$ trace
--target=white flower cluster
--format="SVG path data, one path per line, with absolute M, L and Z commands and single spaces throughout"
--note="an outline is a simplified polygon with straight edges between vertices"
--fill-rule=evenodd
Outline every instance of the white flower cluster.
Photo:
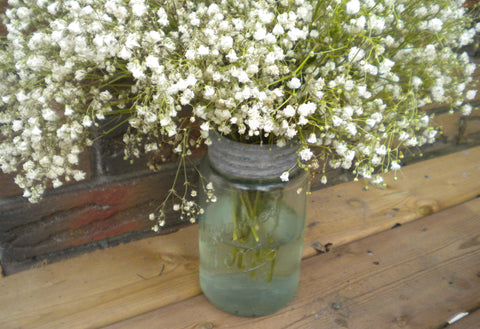
M 282 144 L 294 138 L 300 143 L 299 160 L 317 165 L 320 158 L 335 168 L 353 169 L 360 177 L 371 178 L 375 168 L 398 170 L 400 166 L 398 158 L 402 146 L 419 146 L 434 141 L 437 131 L 429 126 L 429 118 L 417 109 L 430 102 L 447 103 L 469 115 L 473 106 L 463 103 L 475 98 L 475 91 L 469 89 L 474 68 L 466 54 L 455 51 L 472 41 L 476 31 L 460 0 L 430 0 L 422 1 L 394 0 L 240 0 L 203 1 L 183 0 L 9 0 L 5 23 L 9 33 L 0 52 L 0 87 L 0 167 L 5 173 L 19 172 L 16 181 L 32 201 L 39 200 L 49 180 L 59 187 L 64 180 L 84 178 L 84 174 L 77 169 L 79 155 L 103 123 L 120 116 L 131 126 L 124 138 L 126 156 L 130 157 L 161 149 L 163 143 L 172 144 L 175 153 L 189 155 L 189 148 L 200 143 L 184 138 L 195 126 L 201 131 L 200 138 L 208 144 L 208 129 L 215 129 L 226 135 L 247 142 L 267 141 Z M 286 172 L 281 179 L 289 179 Z

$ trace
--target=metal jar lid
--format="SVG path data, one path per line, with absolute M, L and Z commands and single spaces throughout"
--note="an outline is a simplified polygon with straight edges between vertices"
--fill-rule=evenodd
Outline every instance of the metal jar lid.
M 272 180 L 278 180 L 282 173 L 287 171 L 291 172 L 298 169 L 297 160 L 298 157 L 297 152 L 298 148 L 295 143 L 290 143 L 282 147 L 280 147 L 275 144 L 250 144 L 238 142 L 225 137 L 214 131 L 210 131 L 211 144 L 208 148 L 208 158 L 211 165 L 220 173 L 235 179 L 249 179 Z

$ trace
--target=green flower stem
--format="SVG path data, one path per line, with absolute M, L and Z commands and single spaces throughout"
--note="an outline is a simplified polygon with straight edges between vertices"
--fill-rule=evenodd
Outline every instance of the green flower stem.
M 316 45 L 306 57 L 303 61 L 294 72 L 294 75 L 297 75 L 300 70 L 302 70 L 305 65 L 310 58 L 312 58 L 312 54 L 315 54 L 315 50 L 319 47 L 317 46 Z
M 244 243 L 248 245 L 246 248 L 234 247 L 231 252 L 231 259 L 227 262 L 228 266 L 234 267 L 241 271 L 250 271 L 253 277 L 258 269 L 270 262 L 267 277 L 269 284 L 272 280 L 278 248 L 268 249 L 260 249 L 265 247 L 261 243 L 259 232 L 262 229 L 258 217 L 264 209 L 261 207 L 263 199 L 261 191 L 232 191 L 232 213 L 233 229 L 232 240 L 240 243 Z
M 248 191 L 245 192 L 240 192 L 240 196 L 239 196 L 241 204 L 246 211 L 246 219 L 250 230 L 256 242 L 259 242 L 259 238 L 257 233 L 256 230 L 256 226 L 258 226 L 257 216 L 256 211 L 257 209 L 256 204 L 252 205 L 248 197 Z M 255 192 L 257 195 L 261 192 L 257 191 Z
M 271 283 L 273 279 L 273 274 L 276 261 L 276 256 L 277 250 L 274 250 L 274 255 L 272 257 L 271 261 L 269 274 L 268 279 L 268 283 Z

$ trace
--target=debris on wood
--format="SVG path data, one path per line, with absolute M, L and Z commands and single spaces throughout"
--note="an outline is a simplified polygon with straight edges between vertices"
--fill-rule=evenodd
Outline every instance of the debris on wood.
M 333 245 L 332 243 L 328 243 L 324 245 L 321 243 L 317 241 L 313 242 L 311 245 L 312 249 L 313 248 L 319 253 L 325 253 L 330 251 L 332 245 Z

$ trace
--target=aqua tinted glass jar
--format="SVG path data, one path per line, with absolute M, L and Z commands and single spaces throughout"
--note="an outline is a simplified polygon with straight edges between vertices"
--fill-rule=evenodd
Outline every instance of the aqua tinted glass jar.
M 261 316 L 273 313 L 287 305 L 296 294 L 299 280 L 305 225 L 306 198 L 308 187 L 308 175 L 304 170 L 297 167 L 297 156 L 295 146 L 291 145 L 280 148 L 272 145 L 255 145 L 239 143 L 214 134 L 207 155 L 201 166 L 201 175 L 206 187 L 200 198 L 203 213 L 199 221 L 200 279 L 201 288 L 208 300 L 218 308 L 231 314 L 250 317 Z M 289 171 L 289 181 L 283 181 L 279 178 L 284 171 Z

